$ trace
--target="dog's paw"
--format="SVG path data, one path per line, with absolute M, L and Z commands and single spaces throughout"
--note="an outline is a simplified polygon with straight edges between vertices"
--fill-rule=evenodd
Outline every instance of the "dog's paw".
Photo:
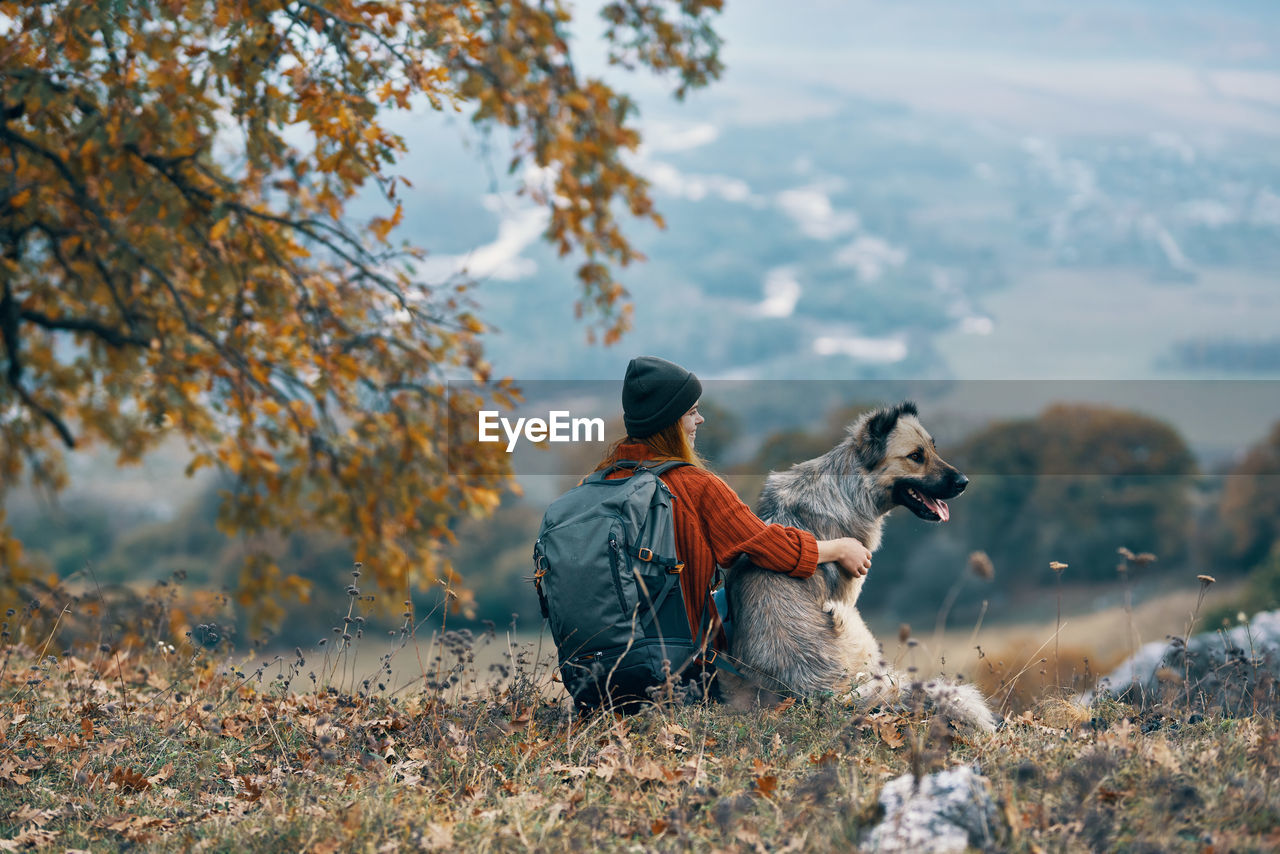
M 990 734 L 996 731 L 998 724 L 997 717 L 979 691 L 973 685 L 964 685 L 944 684 L 933 696 L 934 701 L 945 714 L 956 723 L 981 733 Z

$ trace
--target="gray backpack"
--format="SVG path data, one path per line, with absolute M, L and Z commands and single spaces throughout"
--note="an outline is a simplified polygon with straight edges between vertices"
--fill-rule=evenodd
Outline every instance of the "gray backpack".
M 680 581 L 684 565 L 676 555 L 671 493 L 658 475 L 687 462 L 671 461 L 649 467 L 642 463 L 621 460 L 611 468 L 595 472 L 550 505 L 545 514 L 534 549 L 534 582 L 557 649 L 562 680 L 579 710 L 608 705 L 628 712 L 650 698 L 650 689 L 702 667 L 697 662 L 702 651 L 690 628 Z M 607 475 L 619 468 L 635 469 L 630 477 L 607 479 Z

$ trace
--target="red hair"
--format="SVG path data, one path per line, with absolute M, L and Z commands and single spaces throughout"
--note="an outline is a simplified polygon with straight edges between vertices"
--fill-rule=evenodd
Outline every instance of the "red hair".
M 699 456 L 690 443 L 686 432 L 679 420 L 654 434 L 643 438 L 625 437 L 614 442 L 602 461 L 596 467 L 596 471 L 607 468 L 622 458 L 620 451 L 622 446 L 630 444 L 643 444 L 651 451 L 645 456 L 648 461 L 664 461 L 679 460 L 701 468 L 706 468 L 704 460 Z

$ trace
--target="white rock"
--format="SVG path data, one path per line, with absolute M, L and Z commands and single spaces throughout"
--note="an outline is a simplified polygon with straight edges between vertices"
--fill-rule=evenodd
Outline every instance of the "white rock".
M 874 852 L 962 852 L 971 847 L 986 851 L 994 846 L 998 811 L 990 793 L 990 783 L 972 766 L 960 766 L 922 777 L 917 788 L 912 774 L 900 776 L 885 785 L 879 798 L 886 816 L 871 832 L 866 841 L 866 850 Z
M 1140 703 L 1158 700 L 1167 694 L 1190 696 L 1205 707 L 1216 707 L 1227 713 L 1246 707 L 1252 689 L 1263 674 L 1280 677 L 1280 611 L 1257 613 L 1250 623 L 1238 625 L 1230 629 L 1204 633 L 1191 637 L 1184 652 L 1181 640 L 1146 643 L 1136 654 L 1099 681 L 1097 693 L 1106 693 Z M 1162 685 L 1159 676 L 1162 669 L 1177 677 L 1176 683 Z M 1077 699 L 1086 704 L 1094 698 L 1096 692 L 1087 692 Z

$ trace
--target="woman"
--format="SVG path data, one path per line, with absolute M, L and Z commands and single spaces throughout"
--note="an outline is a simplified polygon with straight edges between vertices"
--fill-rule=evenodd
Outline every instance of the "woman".
M 685 564 L 681 584 L 690 625 L 695 634 L 700 631 L 704 606 L 717 566 L 727 567 L 744 554 L 759 566 L 798 578 L 811 577 L 819 563 L 834 562 L 854 577 L 866 575 L 871 563 L 871 554 L 859 540 L 848 538 L 819 541 L 808 531 L 761 522 L 722 479 L 709 471 L 694 450 L 697 429 L 705 420 L 697 409 L 702 387 L 696 375 L 669 361 L 643 355 L 628 363 L 622 394 L 626 437 L 616 442 L 595 470 L 607 469 L 619 460 L 648 461 L 682 460 L 690 464 L 671 469 L 660 476 L 674 497 L 676 552 Z M 719 649 L 724 642 L 715 609 L 711 644 Z M 622 468 L 609 477 L 627 477 L 631 471 Z

